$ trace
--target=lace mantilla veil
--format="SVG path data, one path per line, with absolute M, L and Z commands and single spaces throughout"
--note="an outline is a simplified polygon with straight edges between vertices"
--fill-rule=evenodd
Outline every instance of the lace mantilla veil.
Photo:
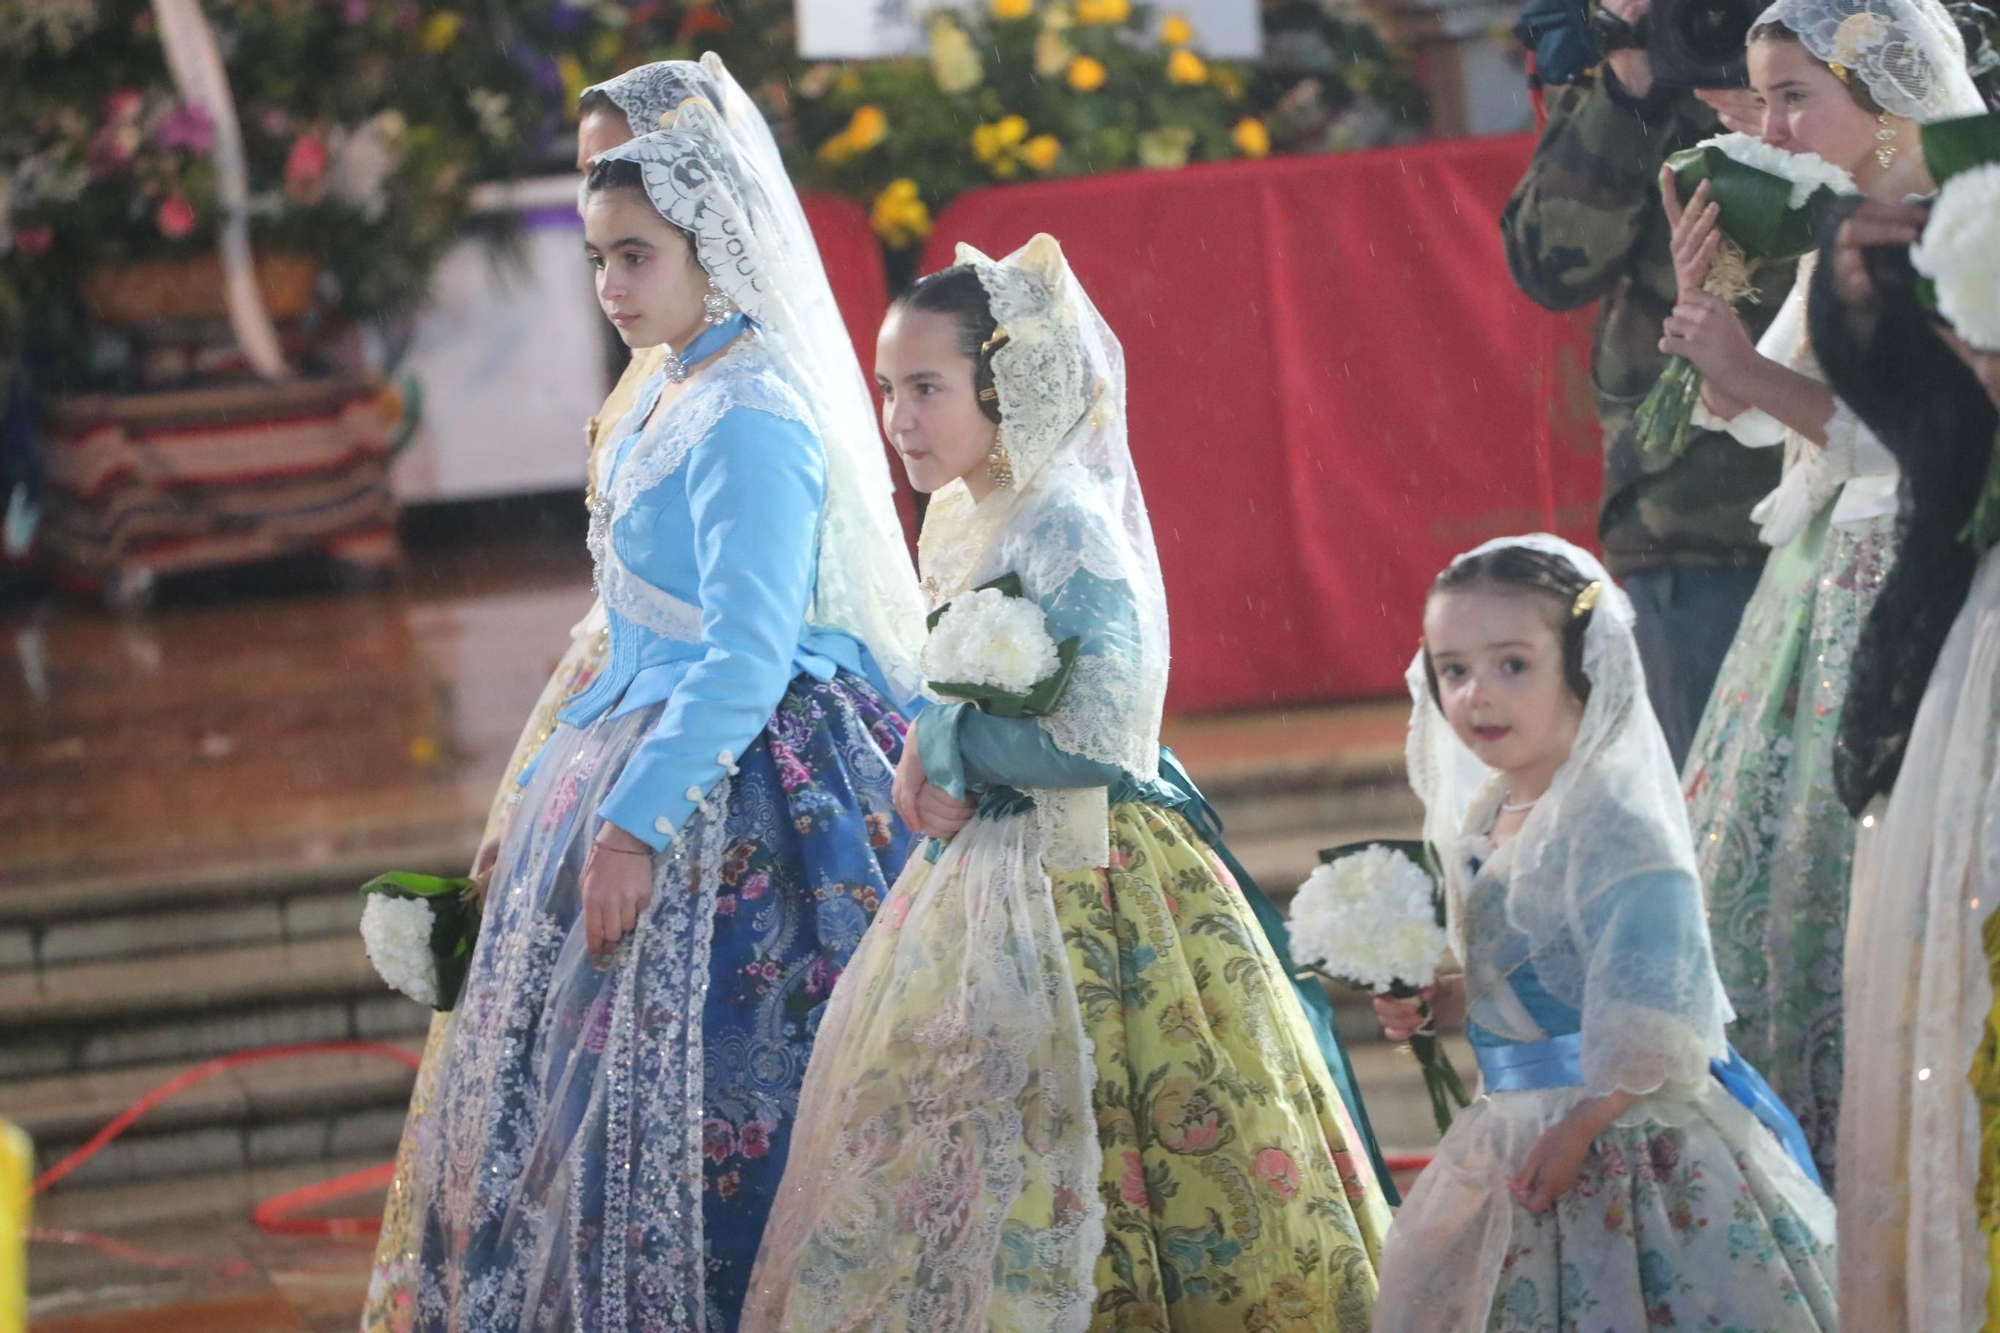
M 1538 534 L 1489 542 L 1453 562 L 1516 545 L 1558 556 L 1603 590 L 1585 633 L 1583 667 L 1592 687 L 1571 753 L 1512 841 L 1503 921 L 1527 940 L 1499 969 L 1470 968 L 1467 949 L 1468 839 L 1484 831 L 1502 796 L 1501 776 L 1481 764 L 1458 738 L 1432 696 L 1421 650 L 1406 675 L 1414 707 L 1406 749 L 1410 781 L 1425 805 L 1425 835 L 1443 859 L 1454 948 L 1467 964 L 1470 1003 L 1514 968 L 1531 961 L 1548 992 L 1583 1013 L 1583 1070 L 1591 1092 L 1651 1093 L 1667 1083 L 1694 1086 L 1707 1076 L 1708 1061 L 1726 1054 L 1725 1024 L 1733 1018 L 1704 933 L 1686 948 L 1646 947 L 1663 941 L 1601 928 L 1619 907 L 1612 892 L 1639 875 L 1674 870 L 1682 904 L 1651 903 L 1671 919 L 1697 925 L 1705 919 L 1684 798 L 1661 728 L 1648 702 L 1629 600 L 1597 560 L 1559 537 Z
M 638 130 L 645 117 L 673 112 L 672 127 L 639 137 L 601 156 L 638 162 L 650 197 L 665 218 L 694 237 L 698 261 L 738 308 L 757 322 L 760 340 L 785 381 L 802 400 L 825 450 L 827 478 L 812 622 L 852 633 L 869 649 L 899 707 L 918 696 L 922 682 L 917 660 L 924 634 L 922 600 L 893 501 L 893 488 L 870 397 L 809 227 L 763 116 L 712 53 L 697 64 L 670 62 L 642 67 L 601 86 Z
M 1860 78 L 1877 104 L 1887 113 L 1925 123 L 1981 114 L 1986 108 L 1969 71 L 1963 38 L 1951 15 L 1935 0 L 1778 0 L 1761 13 L 1754 27 L 1777 22 L 1798 35 L 1807 50 L 1824 63 L 1849 71 Z
M 1056 240 L 1042 233 L 999 262 L 963 244 L 955 257 L 975 271 L 1006 340 L 991 357 L 1001 416 L 999 439 L 1011 461 L 1015 483 L 976 503 L 962 481 L 954 481 L 932 497 L 920 540 L 920 561 L 935 605 L 1009 573 L 1021 577 L 1026 595 L 1058 611 L 1079 573 L 1116 586 L 1123 601 L 1120 615 L 1098 619 L 1087 632 L 1070 686 L 1056 711 L 1041 722 L 1061 750 L 1148 779 L 1155 778 L 1169 655 L 1167 606 L 1151 527 L 1128 444 L 1123 349 L 1068 266 Z M 1105 788 L 1031 791 L 1041 820 L 1044 864 L 1055 870 L 1105 865 L 1109 854 Z

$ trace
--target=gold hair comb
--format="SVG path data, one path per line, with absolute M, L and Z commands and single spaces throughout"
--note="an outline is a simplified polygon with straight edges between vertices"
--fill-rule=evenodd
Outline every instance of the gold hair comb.
M 1008 331 L 1003 327 L 996 327 L 995 332 L 981 345 L 980 352 L 982 356 L 989 355 L 1008 342 L 1010 338 Z
M 1577 594 L 1572 605 L 1572 619 L 1579 618 L 1591 612 L 1597 607 L 1603 591 L 1603 584 L 1598 581 L 1592 581 Z

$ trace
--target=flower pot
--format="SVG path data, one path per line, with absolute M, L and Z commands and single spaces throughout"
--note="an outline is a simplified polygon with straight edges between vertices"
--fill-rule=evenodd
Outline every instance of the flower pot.
M 219 320 L 228 318 L 225 275 L 219 257 L 209 254 L 186 259 L 145 261 L 96 267 L 85 275 L 81 290 L 100 324 L 123 327 L 170 321 Z M 257 282 L 267 310 L 276 322 L 301 318 L 310 304 L 321 266 L 317 258 L 278 254 L 258 256 L 255 266 Z

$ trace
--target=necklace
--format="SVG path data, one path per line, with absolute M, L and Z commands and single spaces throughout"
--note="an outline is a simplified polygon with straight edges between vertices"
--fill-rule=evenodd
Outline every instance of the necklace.
M 1539 803 L 1540 797 L 1518 804 L 1509 804 L 1503 795 L 1503 801 L 1499 808 L 1500 813 L 1506 814 L 1521 813 L 1532 809 Z M 1511 792 L 1505 795 L 1511 796 Z

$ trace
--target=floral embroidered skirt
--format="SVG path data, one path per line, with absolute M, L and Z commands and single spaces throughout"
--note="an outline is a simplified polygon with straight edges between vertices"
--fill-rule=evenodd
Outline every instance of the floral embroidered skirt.
M 930 863 L 914 858 L 876 921 L 828 1011 L 802 1100 L 800 1137 L 768 1230 L 744 1330 L 845 1328 L 933 1333 L 1171 1330 L 1200 1333 L 1361 1333 L 1370 1326 L 1386 1209 L 1298 1002 L 1250 908 L 1218 859 L 1180 816 L 1143 803 L 1112 806 L 1110 869 L 1045 874 L 1032 813 L 978 817 Z
M 1510 1092 L 1482 1097 L 1459 1116 L 1397 1216 L 1383 1262 L 1377 1333 L 1633 1333 L 1658 1328 L 1828 1333 L 1837 1328 L 1833 1206 L 1752 1115 L 1716 1083 L 1688 1099 L 1658 1095 L 1641 1101 L 1595 1140 L 1576 1186 L 1540 1217 L 1516 1205 L 1507 1188 L 1541 1134 L 1560 1120 L 1581 1096 L 1581 1088 Z
M 556 733 L 507 829 L 467 987 L 430 1064 L 431 1100 L 413 1120 L 391 1208 L 405 1216 L 402 1248 L 377 1259 L 366 1327 L 461 1331 L 732 1330 L 789 1146 L 801 1083 L 826 997 L 900 868 L 909 840 L 894 815 L 889 791 L 905 725 L 864 681 L 844 674 L 829 683 L 798 677 L 758 739 L 655 864 L 655 893 L 635 933 L 604 963 L 587 956 L 578 908 L 578 874 L 600 823 L 593 815 L 664 705 Z
M 1699 872 L 1707 890 L 1716 961 L 1737 1016 L 1729 1035 L 1746 1061 L 1760 1070 L 1798 1118 L 1829 1188 L 1834 1182 L 1843 1046 L 1842 971 L 1856 825 L 1835 791 L 1832 760 L 1857 639 L 1893 558 L 1893 518 L 1852 527 L 1832 527 L 1829 506 L 1799 538 L 1772 553 L 1724 664 L 1690 753 L 1685 780 Z

